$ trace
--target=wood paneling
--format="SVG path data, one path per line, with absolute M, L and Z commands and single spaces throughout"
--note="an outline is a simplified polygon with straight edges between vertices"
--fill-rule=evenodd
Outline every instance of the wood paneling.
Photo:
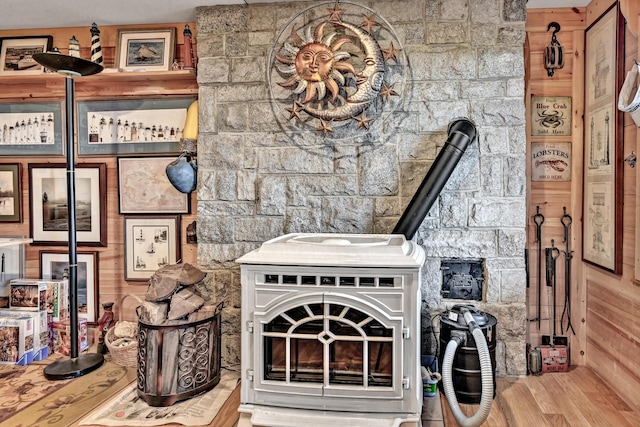
M 637 225 L 637 170 L 625 163 L 618 165 L 623 171 L 623 224 L 616 230 L 623 235 L 623 269 L 621 275 L 616 276 L 589 265 L 584 265 L 587 294 L 585 320 L 587 337 L 587 364 L 600 372 L 607 384 L 623 398 L 627 404 L 637 410 L 640 406 L 640 375 L 638 374 L 639 362 L 637 355 L 640 350 L 640 287 L 634 284 L 634 276 L 638 276 L 636 269 L 636 251 L 638 246 Z M 624 113 L 624 137 L 623 157 L 627 156 L 633 151 L 638 152 L 638 129 L 629 114 Z M 628 27 L 625 32 L 625 72 L 631 68 L 638 57 L 638 39 Z M 587 8 L 588 24 L 592 23 L 612 4 L 611 0 L 593 0 Z
M 529 319 L 541 318 L 540 323 L 536 320 L 529 322 L 529 342 L 533 345 L 540 345 L 542 336 L 553 334 L 553 292 L 546 285 L 546 266 L 544 260 L 538 260 L 538 245 L 536 241 L 536 227 L 532 220 L 538 206 L 545 218 L 542 228 L 542 257 L 545 249 L 553 245 L 563 252 L 556 260 L 556 294 L 556 335 L 570 335 L 572 349 L 572 364 L 583 364 L 581 352 L 584 347 L 576 300 L 579 300 L 577 268 L 580 264 L 579 239 L 581 232 L 581 203 L 576 202 L 577 197 L 581 201 L 582 187 L 582 154 L 583 74 L 585 9 L 571 8 L 529 10 L 526 23 L 530 69 L 528 73 L 526 106 L 528 113 L 527 137 L 529 158 L 531 153 L 531 142 L 570 142 L 572 154 L 571 161 L 571 181 L 530 182 L 528 195 L 529 207 L 528 245 L 530 257 L 530 286 L 528 292 Z M 531 100 L 532 96 L 570 96 L 572 101 L 572 129 L 571 136 L 531 136 Z M 554 71 L 554 76 L 549 77 L 542 61 L 544 48 L 551 42 L 551 32 L 547 32 L 548 24 L 553 21 L 558 22 L 562 29 L 555 35 L 565 50 L 565 66 Z M 562 314 L 565 310 L 566 284 L 564 228 L 561 219 L 565 212 L 573 218 L 568 232 L 571 269 L 571 280 L 570 287 L 572 303 L 566 307 L 571 309 L 571 323 L 576 332 L 575 336 L 567 331 L 568 319 L 566 315 L 563 322 Z M 541 306 L 538 314 L 538 263 L 540 263 L 540 294 Z M 531 165 L 527 166 L 531 177 Z
M 99 258 L 99 303 L 112 301 L 119 303 L 123 295 L 129 293 L 143 297 L 147 286 L 147 282 L 128 282 L 124 280 L 124 216 L 119 214 L 117 168 L 115 156 L 77 158 L 75 163 L 105 163 L 107 168 L 107 222 L 107 247 L 89 247 L 79 246 L 78 250 L 96 250 Z M 151 98 L 177 96 L 196 96 L 198 91 L 195 73 L 190 71 L 145 72 L 125 73 L 107 68 L 98 75 L 75 78 L 76 99 Z M 57 99 L 63 101 L 65 94 L 64 77 L 54 74 L 24 76 L 0 76 L 0 102 L 20 102 L 26 99 Z M 30 225 L 28 182 L 28 163 L 65 163 L 65 157 L 48 158 L 38 157 L 0 157 L 2 163 L 23 163 L 23 190 L 22 199 L 24 214 L 23 222 L 18 224 L 0 223 L 0 235 L 30 235 Z M 50 34 L 54 36 L 54 44 L 60 47 L 64 54 L 70 36 L 75 35 L 83 46 L 90 46 L 89 27 L 14 31 L 0 31 L 0 37 L 14 37 L 23 35 Z M 197 265 L 197 244 L 186 244 L 186 227 L 196 219 L 196 196 L 191 195 L 191 213 L 181 216 L 181 243 L 182 261 Z M 40 251 L 63 249 L 67 246 L 46 246 L 26 245 L 26 276 L 30 278 L 40 278 Z M 101 40 L 105 55 L 105 67 L 112 67 L 115 46 L 117 27 L 101 27 Z M 184 24 L 163 24 L 154 27 L 176 26 L 178 35 L 176 53 L 180 56 Z M 135 320 L 135 304 L 131 303 L 123 308 L 123 319 Z M 87 48 L 81 51 L 83 57 L 88 59 L 89 53 Z M 196 28 L 192 22 L 191 29 Z

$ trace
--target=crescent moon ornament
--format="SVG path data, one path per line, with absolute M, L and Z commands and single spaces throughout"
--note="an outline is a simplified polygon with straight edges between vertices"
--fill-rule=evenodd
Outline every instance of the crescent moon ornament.
M 357 74 L 356 91 L 353 95 L 347 96 L 345 104 L 334 109 L 329 109 L 321 110 L 308 106 L 304 106 L 304 111 L 314 117 L 324 120 L 333 120 L 340 121 L 354 118 L 360 114 L 377 98 L 384 80 L 384 62 L 382 50 L 375 39 L 368 33 L 362 29 L 350 24 L 341 22 L 335 22 L 335 25 L 348 29 L 357 35 L 363 47 L 365 57 L 364 62 L 365 66 L 361 72 Z
M 385 20 L 366 7 L 342 1 L 333 3 L 333 8 L 327 8 L 327 3 L 308 8 L 293 18 L 281 31 L 273 47 L 270 60 L 269 85 L 274 105 L 281 111 L 280 120 L 290 128 L 310 130 L 321 133 L 324 138 L 329 135 L 342 138 L 357 136 L 358 132 L 368 132 L 373 125 L 381 124 L 401 102 L 402 89 L 405 81 L 406 62 L 401 44 L 394 32 Z M 378 40 L 383 40 L 387 49 L 382 49 Z M 349 19 L 361 21 L 355 22 L 345 22 Z

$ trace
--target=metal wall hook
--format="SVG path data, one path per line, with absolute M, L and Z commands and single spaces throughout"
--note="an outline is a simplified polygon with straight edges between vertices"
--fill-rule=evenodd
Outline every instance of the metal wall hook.
M 561 27 L 558 22 L 553 21 L 555 22 L 551 22 L 548 24 L 547 33 L 552 27 L 555 28 L 552 34 L 553 37 L 555 37 L 556 33 L 560 31 Z
M 636 156 L 634 151 L 632 151 L 630 155 L 627 156 L 624 160 L 624 162 L 628 163 L 631 168 L 634 168 L 636 163 Z

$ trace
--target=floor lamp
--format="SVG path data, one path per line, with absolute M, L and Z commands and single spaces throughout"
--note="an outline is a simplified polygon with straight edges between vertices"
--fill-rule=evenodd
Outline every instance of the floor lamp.
M 44 369 L 44 374 L 47 379 L 56 380 L 74 378 L 84 375 L 100 367 L 104 361 L 103 355 L 98 353 L 86 353 L 79 356 L 78 345 L 78 306 L 77 283 L 77 243 L 76 228 L 75 195 L 74 106 L 74 77 L 92 75 L 102 71 L 103 67 L 96 63 L 72 56 L 55 53 L 38 53 L 33 55 L 34 60 L 45 67 L 65 76 L 66 104 L 66 133 L 67 197 L 69 264 L 69 296 L 70 318 L 70 358 L 57 361 L 48 365 Z

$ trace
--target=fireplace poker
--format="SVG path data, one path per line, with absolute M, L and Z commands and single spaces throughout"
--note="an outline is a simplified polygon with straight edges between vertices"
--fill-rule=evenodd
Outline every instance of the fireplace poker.
M 533 215 L 533 221 L 536 226 L 536 240 L 538 253 L 537 268 L 537 283 L 538 287 L 537 292 L 538 292 L 537 299 L 537 319 L 531 319 L 533 320 L 537 320 L 538 330 L 540 329 L 541 317 L 541 275 L 542 253 L 542 225 L 544 222 L 544 217 L 542 213 L 540 213 L 540 206 L 536 206 L 536 214 Z
M 572 217 L 568 214 L 565 207 L 562 208 L 564 213 L 560 220 L 562 224 L 564 232 L 564 237 L 565 249 L 564 253 L 565 259 L 565 299 L 564 306 L 561 318 L 561 330 L 564 334 L 563 325 L 565 314 L 567 318 L 567 331 L 571 330 L 574 336 L 575 335 L 575 331 L 571 323 L 570 297 L 571 275 L 571 266 L 572 252 L 569 248 L 569 228 L 572 223 Z
M 554 245 L 554 239 L 551 239 L 551 248 L 545 248 L 546 281 L 547 287 L 551 287 L 553 296 L 552 299 L 553 305 L 552 328 L 552 335 L 548 336 L 542 335 L 542 344 L 545 345 L 549 344 L 553 346 L 556 342 L 557 335 L 556 326 L 557 317 L 556 312 L 556 261 L 560 254 L 560 250 Z

